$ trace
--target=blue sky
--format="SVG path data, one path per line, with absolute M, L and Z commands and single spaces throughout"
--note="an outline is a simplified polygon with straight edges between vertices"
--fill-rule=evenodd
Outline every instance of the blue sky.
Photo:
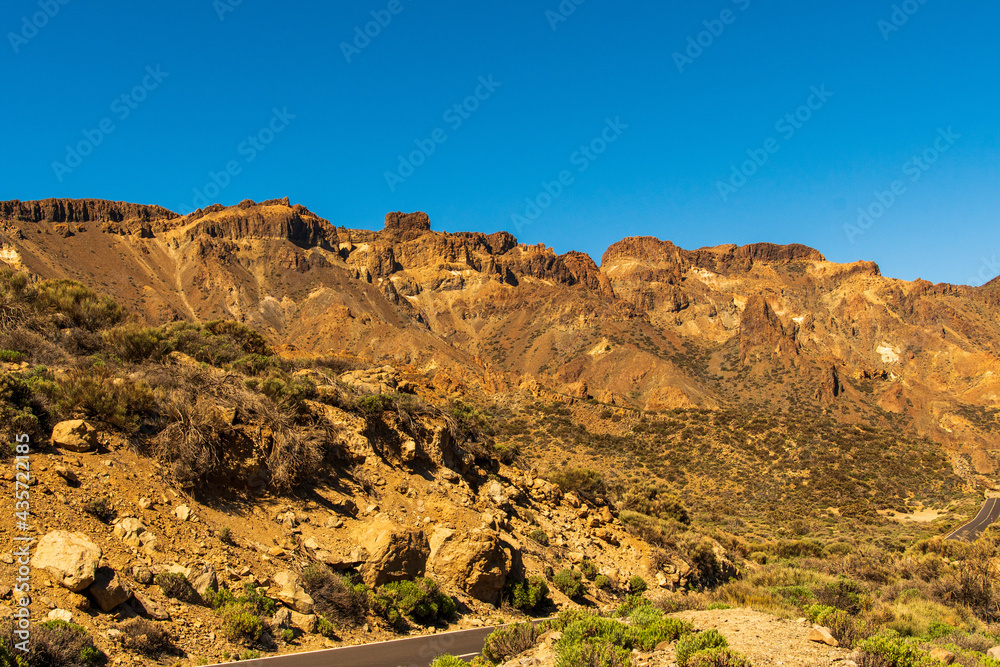
M 2 112 L 7 127 L 0 140 L 0 198 L 91 197 L 159 204 L 178 211 L 201 204 L 288 196 L 339 226 L 380 228 L 386 211 L 427 210 L 435 230 L 511 231 L 523 242 L 586 251 L 598 261 L 609 244 L 628 235 L 653 235 L 687 247 L 763 241 L 811 244 L 835 261 L 874 260 L 892 277 L 978 284 L 1000 272 L 1000 114 L 1000 54 L 995 33 L 1000 5 L 984 2 L 846 0 L 837 4 L 734 0 L 686 3 L 613 3 L 603 0 L 449 3 L 422 0 L 268 3 L 257 0 L 178 0 L 166 3 L 88 3 L 81 0 L 7 0 L 0 12 L 0 62 L 7 92 Z

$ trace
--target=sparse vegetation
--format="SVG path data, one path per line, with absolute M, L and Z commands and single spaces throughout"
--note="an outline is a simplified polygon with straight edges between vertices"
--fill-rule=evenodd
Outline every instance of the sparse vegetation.
M 173 572 L 161 572 L 155 576 L 154 582 L 162 589 L 164 595 L 168 597 L 192 604 L 197 603 L 200 598 L 183 573 Z
M 571 599 L 580 597 L 584 595 L 586 591 L 582 581 L 583 576 L 580 571 L 564 568 L 555 574 L 553 578 L 553 584 L 558 590 Z
M 498 664 L 531 648 L 535 643 L 540 633 L 538 627 L 532 623 L 521 623 L 499 628 L 490 634 L 486 639 L 483 650 L 483 655 L 492 662 Z
M 81 508 L 86 512 L 104 523 L 109 523 L 115 519 L 118 514 L 106 497 L 102 496 L 95 496 L 86 501 Z

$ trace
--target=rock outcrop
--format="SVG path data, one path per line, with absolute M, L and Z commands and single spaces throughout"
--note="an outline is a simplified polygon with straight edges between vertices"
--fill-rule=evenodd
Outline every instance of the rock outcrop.
M 78 419 L 59 422 L 55 425 L 51 438 L 51 443 L 55 447 L 75 452 L 90 452 L 98 447 L 97 429 L 86 421 Z
M 379 518 L 365 526 L 359 538 L 360 545 L 370 554 L 361 570 L 362 577 L 366 584 L 373 587 L 394 581 L 412 579 L 424 574 L 430 550 L 426 536 L 423 531 L 409 529 L 399 525 L 386 518 Z
M 513 561 L 511 553 L 504 546 L 496 532 L 479 529 L 460 531 L 440 527 L 432 534 L 430 542 L 431 549 L 430 566 L 435 575 L 453 584 L 475 598 L 485 602 L 496 603 L 506 583 Z
M 88 588 L 94 581 L 102 553 L 101 549 L 82 533 L 72 533 L 57 530 L 44 535 L 37 544 L 32 559 L 33 567 L 46 572 L 54 582 L 74 592 L 79 592 Z

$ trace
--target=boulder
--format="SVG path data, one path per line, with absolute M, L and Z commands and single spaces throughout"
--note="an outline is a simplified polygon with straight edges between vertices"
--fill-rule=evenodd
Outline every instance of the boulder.
M 271 620 L 270 625 L 275 630 L 289 629 L 291 626 L 292 611 L 285 607 L 282 607 L 276 611 Z
M 835 647 L 839 646 L 838 640 L 833 637 L 829 629 L 815 624 L 807 636 L 807 640 L 819 643 L 823 643 L 829 646 Z
M 199 596 L 204 599 L 206 593 L 209 589 L 218 590 L 218 585 L 217 574 L 212 565 L 205 563 L 191 567 L 187 576 L 189 581 L 194 589 L 198 592 Z
M 122 603 L 128 600 L 131 596 L 131 592 L 121 577 L 110 567 L 98 567 L 93 583 L 89 586 L 88 591 L 103 612 L 109 612 Z
M 127 517 L 115 523 L 113 533 L 120 540 L 127 545 L 138 549 L 142 544 L 141 536 L 146 530 L 145 525 L 138 519 L 131 517 Z
M 496 532 L 489 530 L 455 531 L 443 528 L 435 531 L 431 538 L 433 547 L 430 559 L 430 566 L 435 576 L 451 583 L 478 600 L 491 603 L 497 602 L 511 568 L 512 560 Z
M 422 531 L 408 529 L 384 517 L 378 517 L 358 535 L 358 540 L 370 556 L 361 569 L 362 578 L 367 585 L 374 587 L 394 581 L 413 579 L 424 574 L 429 553 L 429 548 L 426 536 Z
M 154 580 L 154 576 L 151 570 L 145 564 L 138 564 L 133 567 L 132 574 L 134 580 L 138 583 L 144 585 L 148 585 L 152 584 Z
M 93 583 L 102 553 L 100 548 L 81 533 L 70 533 L 66 531 L 53 531 L 42 537 L 37 544 L 31 564 L 37 569 L 46 571 L 55 582 L 74 592 L 81 592 Z
M 47 621 L 57 620 L 67 622 L 67 623 L 72 622 L 72 613 L 66 610 L 56 608 L 50 611 L 46 618 Z
M 290 622 L 291 626 L 300 630 L 305 633 L 311 634 L 315 632 L 318 624 L 318 617 L 314 614 L 302 614 L 292 611 L 290 614 Z
M 995 646 L 991 648 L 986 652 L 986 656 L 996 660 L 1000 660 L 1000 646 Z
M 183 504 L 174 509 L 174 513 L 177 518 L 182 521 L 188 521 L 191 516 L 191 510 L 189 506 Z
M 929 654 L 931 658 L 936 660 L 943 664 L 950 665 L 954 663 L 956 656 L 954 653 L 943 648 L 938 647 L 930 650 Z
M 301 577 L 293 571 L 285 570 L 274 575 L 272 579 L 274 585 L 268 590 L 267 595 L 281 602 L 286 606 L 302 614 L 312 613 L 314 601 L 305 591 L 301 584 Z
M 162 621 L 170 619 L 170 614 L 164 607 L 139 591 L 133 592 L 133 600 L 132 605 L 137 613 L 149 619 Z
M 94 450 L 98 447 L 97 429 L 84 420 L 77 419 L 60 422 L 54 427 L 50 443 L 55 447 L 76 452 L 89 452 Z

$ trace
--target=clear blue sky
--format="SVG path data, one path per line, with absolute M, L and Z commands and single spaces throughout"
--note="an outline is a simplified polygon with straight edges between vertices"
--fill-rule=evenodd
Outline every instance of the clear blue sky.
M 512 230 L 522 242 L 586 251 L 598 260 L 608 245 L 627 235 L 653 235 L 687 247 L 760 241 L 808 243 L 836 261 L 876 260 L 888 276 L 976 284 L 1000 272 L 1000 103 L 1000 6 L 993 2 L 910 1 L 893 20 L 893 2 L 870 0 L 818 3 L 717 0 L 693 3 L 564 1 L 559 15 L 560 0 L 522 2 L 405 0 L 276 3 L 253 0 L 176 0 L 159 3 L 92 3 L 81 0 L 6 0 L 0 14 L 5 129 L 0 140 L 0 198 L 91 197 L 159 204 L 180 211 L 221 171 L 234 167 L 208 199 L 225 203 L 287 196 L 341 226 L 379 228 L 387 210 L 426 210 L 437 230 Z M 413 173 L 398 158 L 422 149 L 430 156 L 416 154 Z M 539 197 L 545 209 L 531 210 L 525 200 Z M 859 207 L 875 214 L 858 226 Z M 81 143 L 86 156 L 66 155 Z M 733 178 L 733 166 L 753 175 Z M 778 122 L 797 111 L 803 120 Z M 740 166 L 754 155 L 764 164 Z M 375 37 L 354 40 L 367 29 Z

